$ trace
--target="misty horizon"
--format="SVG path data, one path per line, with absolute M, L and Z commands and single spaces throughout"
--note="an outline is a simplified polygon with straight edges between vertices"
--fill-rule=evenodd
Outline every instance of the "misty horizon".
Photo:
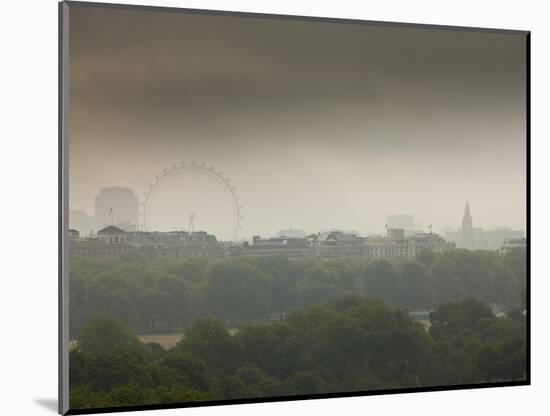
M 425 224 L 417 220 L 415 215 L 405 212 L 394 212 L 386 215 L 386 220 L 375 229 L 365 232 L 361 232 L 355 229 L 350 228 L 346 229 L 336 224 L 335 225 L 313 230 L 302 227 L 298 224 L 290 224 L 285 227 L 284 225 L 265 234 L 266 236 L 273 237 L 279 234 L 283 231 L 302 231 L 307 235 L 333 231 L 337 231 L 355 233 L 366 236 L 372 234 L 382 234 L 386 232 L 387 228 L 405 228 L 403 227 L 388 227 L 388 217 L 395 216 L 412 216 L 414 223 L 414 227 L 408 231 L 423 232 L 427 232 L 436 228 L 431 224 Z M 171 224 L 167 227 L 153 228 L 149 227 L 146 231 L 152 231 L 156 232 L 169 231 L 188 231 L 188 224 L 184 223 L 189 219 L 182 217 L 178 223 Z M 455 231 L 461 229 L 460 221 L 463 217 L 459 217 L 456 224 L 447 224 L 441 225 L 437 231 L 442 234 L 447 231 Z M 502 224 L 492 227 L 488 227 L 474 222 L 474 229 L 481 229 L 488 231 L 503 229 L 515 229 L 507 224 Z M 214 234 L 213 230 L 201 225 L 199 217 L 194 231 L 205 231 Z M 72 208 L 71 206 L 70 211 L 82 211 L 87 215 L 94 216 L 94 209 L 89 212 L 80 208 Z M 253 235 L 260 235 L 254 232 L 249 235 L 239 235 L 239 240 L 251 239 Z M 114 215 L 112 225 L 116 225 L 120 223 Z M 143 224 L 141 220 L 137 225 L 139 231 L 145 231 L 141 228 Z M 526 231 L 522 228 L 518 228 L 519 231 Z M 87 230 L 78 230 L 85 232 Z M 111 187 L 117 187 L 116 185 Z M 126 188 L 132 190 L 131 188 Z
M 70 49 L 69 207 L 94 214 L 94 198 L 101 188 L 116 185 L 132 188 L 141 201 L 153 179 L 175 163 L 196 161 L 215 166 L 234 185 L 243 209 L 240 236 L 269 235 L 290 227 L 314 232 L 334 228 L 355 231 L 362 235 L 383 232 L 388 214 L 411 214 L 424 230 L 431 224 L 435 232 L 444 227 L 459 228 L 467 199 L 470 204 L 475 227 L 490 229 L 501 226 L 526 230 L 526 163 L 525 38 L 518 34 L 275 20 L 247 17 L 190 15 L 166 12 L 75 7 L 71 10 Z M 185 228 L 191 211 L 196 215 L 196 226 L 214 234 L 223 232 L 232 201 L 227 202 L 224 190 L 198 177 L 187 177 L 162 185 L 150 212 L 154 221 L 166 229 L 167 224 Z

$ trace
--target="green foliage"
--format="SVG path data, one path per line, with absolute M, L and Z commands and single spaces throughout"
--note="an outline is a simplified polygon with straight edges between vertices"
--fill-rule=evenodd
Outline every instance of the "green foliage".
M 187 352 L 199 358 L 207 365 L 209 369 L 218 373 L 229 374 L 237 369 L 241 361 L 241 347 L 225 328 L 222 322 L 215 319 L 210 318 L 196 320 L 190 328 L 185 331 L 185 337 L 174 349 L 177 351 Z
M 430 331 L 435 337 L 450 336 L 462 330 L 469 329 L 473 329 L 478 323 L 484 319 L 491 319 L 493 316 L 491 310 L 486 305 L 475 299 L 471 299 L 456 303 L 450 303 L 439 307 L 436 311 L 431 314 L 431 319 L 432 323 Z
M 228 332 L 222 321 L 212 318 L 195 320 L 175 347 L 165 352 L 156 344 L 143 344 L 122 323 L 102 315 L 81 329 L 77 348 L 70 352 L 70 408 L 110 407 L 134 405 L 324 393 L 424 386 L 481 383 L 487 381 L 520 380 L 525 378 L 526 364 L 525 322 L 521 320 L 495 317 L 487 306 L 475 299 L 441 305 L 432 315 L 432 325 L 429 331 L 408 317 L 405 311 L 386 305 L 380 300 L 351 295 L 341 298 L 323 306 L 315 305 L 292 311 L 283 321 L 244 326 L 234 336 Z
M 140 348 L 140 344 L 136 336 L 122 323 L 107 315 L 103 314 L 94 318 L 90 323 L 83 327 L 78 338 L 77 347 L 79 351 L 92 356 L 96 356 L 105 353 L 113 354 L 119 352 Z
M 245 261 L 237 260 L 229 260 L 213 265 L 209 270 L 205 285 L 204 300 L 210 311 L 218 318 L 231 321 L 244 320 L 249 320 L 268 317 L 270 312 L 269 299 L 270 295 L 269 291 L 270 287 L 268 275 L 258 267 Z
M 526 259 L 524 251 L 515 250 L 502 256 L 492 252 L 456 250 L 445 254 L 424 253 L 415 259 L 371 261 L 356 258 L 327 260 L 308 258 L 292 261 L 282 256 L 227 259 L 146 258 L 137 256 L 93 260 L 75 257 L 70 259 L 70 333 L 77 344 L 70 354 L 71 409 L 303 394 L 473 383 L 524 379 L 526 371 L 526 346 L 525 339 Z M 144 344 L 133 334 L 176 329 L 185 333 L 180 342 L 168 352 L 156 343 Z M 432 310 L 430 331 L 408 317 L 407 309 Z M 488 305 L 516 306 L 509 318 L 496 318 Z M 228 327 L 239 329 L 233 336 Z
M 368 296 L 386 300 L 389 304 L 398 304 L 402 296 L 402 289 L 399 284 L 399 276 L 393 263 L 386 260 L 380 260 L 368 264 L 365 280 L 366 289 Z
M 282 256 L 224 259 L 200 258 L 147 258 L 136 256 L 94 260 L 76 257 L 70 258 L 70 334 L 75 338 L 82 327 L 98 312 L 106 313 L 123 322 L 133 330 L 143 332 L 177 329 L 188 325 L 195 319 L 213 316 L 235 326 L 244 323 L 281 317 L 294 308 L 316 304 L 324 304 L 350 294 L 358 294 L 378 298 L 391 305 L 409 309 L 432 309 L 442 304 L 476 298 L 487 304 L 518 306 L 525 305 L 526 250 L 514 250 L 503 256 L 493 252 L 456 250 L 444 254 L 422 253 L 415 259 L 404 259 L 371 261 L 359 258 L 342 258 L 331 260 L 312 258 L 292 260 Z
M 100 315 L 92 320 L 89 324 L 83 327 L 77 341 L 76 349 L 70 352 L 70 363 L 78 363 L 70 365 L 70 380 L 77 384 L 82 380 L 87 380 L 86 384 L 98 390 L 108 391 L 119 385 L 136 382 L 139 386 L 146 387 L 152 386 L 152 380 L 148 366 L 148 350 L 127 327 L 120 322 L 106 315 Z
M 442 370 L 436 380 L 442 384 L 525 379 L 526 370 L 526 357 L 525 353 L 526 343 L 525 322 L 509 318 L 496 318 L 488 307 L 477 300 L 470 299 L 461 302 L 442 305 L 432 315 L 432 325 L 430 329 L 430 334 L 436 343 L 439 353 Z
M 209 386 L 209 381 L 206 373 L 207 369 L 205 362 L 200 357 L 189 352 L 181 348 L 172 348 L 159 363 L 154 374 L 155 383 L 172 386 L 184 386 L 191 389 L 202 390 L 207 390 Z

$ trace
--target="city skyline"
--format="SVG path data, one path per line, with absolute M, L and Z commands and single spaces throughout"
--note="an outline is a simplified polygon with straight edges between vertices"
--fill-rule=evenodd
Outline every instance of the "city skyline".
M 61 8 L 62 186 L 60 265 L 60 413 L 120 410 L 289 399 L 467 387 L 529 384 L 530 246 L 528 223 L 529 32 L 208 11 L 62 2 Z
M 353 229 L 346 229 L 338 226 L 321 228 L 314 230 L 306 229 L 305 234 L 315 234 L 321 232 L 339 231 L 350 232 L 354 232 L 360 235 L 365 235 L 384 234 L 389 228 L 401 228 L 412 235 L 423 232 L 431 231 L 436 228 L 431 224 L 424 225 L 416 216 L 409 213 L 400 213 L 398 214 L 388 214 L 384 223 L 379 225 L 378 229 L 363 232 Z M 134 193 L 131 188 L 125 188 L 114 185 L 112 186 L 100 189 L 95 197 L 96 203 L 94 214 L 90 215 L 84 209 L 70 209 L 71 212 L 74 216 L 71 224 L 82 223 L 90 223 L 90 218 L 95 225 L 94 227 L 85 227 L 71 226 L 85 235 L 92 228 L 97 232 L 102 228 L 112 225 L 125 229 L 126 231 L 133 230 L 140 230 L 144 231 L 143 227 L 142 216 L 138 215 L 138 219 L 136 223 L 129 222 L 123 214 L 123 220 L 114 221 L 114 212 L 105 207 L 111 206 L 106 201 L 104 204 L 106 212 L 102 215 L 104 218 L 109 210 L 108 215 L 113 214 L 113 222 L 104 222 L 99 226 L 100 221 L 95 216 L 97 213 L 97 199 L 104 191 L 119 188 L 126 192 Z M 450 240 L 454 240 L 454 238 L 449 238 L 446 234 L 455 234 L 463 229 L 460 225 L 464 218 L 462 216 L 461 220 L 453 224 L 444 225 L 436 229 L 437 233 Z M 507 224 L 502 224 L 492 227 L 485 227 L 481 224 L 475 223 L 471 217 L 473 229 L 487 231 L 495 231 L 514 230 L 514 228 Z M 283 231 L 297 231 L 304 232 L 303 228 L 299 224 L 293 225 L 291 224 L 286 227 L 282 226 L 278 229 L 264 234 L 270 236 L 284 235 Z M 186 226 L 172 226 L 168 229 L 162 230 L 148 227 L 147 231 L 188 231 L 189 224 Z M 392 225 L 391 221 L 412 221 L 413 227 L 411 228 L 403 225 Z M 196 227 L 193 225 L 194 230 L 211 232 L 212 230 L 201 226 L 199 222 Z M 246 239 L 250 239 L 255 235 L 261 235 L 253 232 L 252 234 L 246 236 L 242 235 L 237 236 L 239 240 Z M 525 229 L 519 228 L 514 231 L 525 233 Z M 465 201 L 468 212 L 469 212 L 469 201 Z M 181 224 L 189 218 L 182 218 Z M 141 204 L 137 196 L 137 203 Z M 81 217 L 87 215 L 85 219 Z M 130 227 L 135 224 L 135 228 Z
M 70 84 L 71 120 L 69 135 L 69 207 L 91 212 L 94 194 L 102 187 L 117 185 L 132 188 L 141 199 L 156 174 L 175 163 L 194 160 L 218 167 L 235 185 L 244 207 L 241 236 L 266 235 L 291 226 L 309 230 L 334 228 L 353 229 L 363 234 L 383 230 L 387 215 L 410 213 L 425 226 L 432 224 L 434 230 L 459 225 L 466 199 L 471 202 L 475 226 L 526 229 L 525 44 L 522 35 L 397 27 L 388 32 L 384 27 L 348 24 L 281 21 L 244 17 L 185 15 L 97 8 L 74 11 L 71 33 Z M 202 192 L 191 185 L 175 193 L 171 203 L 183 208 L 190 199 L 223 201 L 223 195 Z M 179 39 L 194 38 L 193 44 L 181 43 Z M 178 222 L 187 224 L 188 213 Z

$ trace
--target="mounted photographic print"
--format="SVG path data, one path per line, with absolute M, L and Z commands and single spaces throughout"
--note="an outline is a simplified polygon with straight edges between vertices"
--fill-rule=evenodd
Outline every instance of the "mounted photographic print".
M 366 395 L 529 384 L 529 32 L 75 2 L 60 2 L 60 414 L 72 414 Z

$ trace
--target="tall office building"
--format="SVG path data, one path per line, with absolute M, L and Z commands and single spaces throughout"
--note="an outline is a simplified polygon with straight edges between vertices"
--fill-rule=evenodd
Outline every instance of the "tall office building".
M 138 229 L 139 217 L 139 202 L 138 198 L 134 193 L 132 189 L 118 186 L 111 186 L 113 187 L 102 188 L 95 199 L 95 216 L 97 223 L 97 229 L 100 230 L 106 226 L 113 225 L 126 231 L 134 231 Z
M 69 228 L 71 229 L 78 230 L 81 236 L 88 236 L 92 234 L 96 229 L 97 224 L 95 219 L 93 216 L 89 215 L 83 210 L 77 210 L 69 209 Z
M 406 236 L 411 236 L 423 232 L 415 223 L 414 216 L 407 214 L 403 214 L 401 215 L 388 215 L 386 222 L 386 229 L 403 229 Z

